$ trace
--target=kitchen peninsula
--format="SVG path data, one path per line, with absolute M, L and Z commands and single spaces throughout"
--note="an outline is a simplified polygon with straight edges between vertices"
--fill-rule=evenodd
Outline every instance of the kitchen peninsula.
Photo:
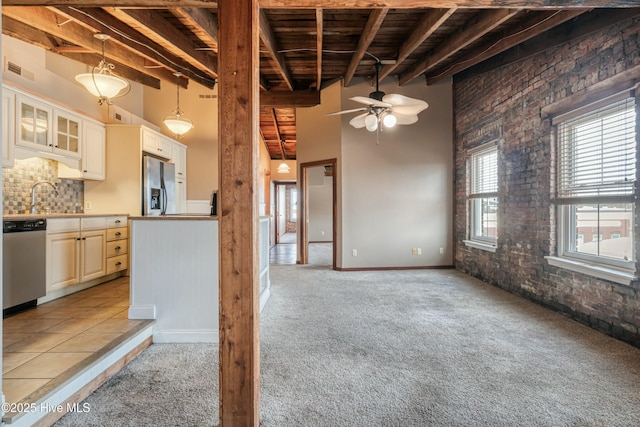
M 186 215 L 170 215 L 166 216 L 130 216 L 131 262 L 131 276 L 130 280 L 131 298 L 129 319 L 155 319 L 153 335 L 155 342 L 218 342 L 218 293 L 219 279 L 218 272 L 219 252 L 218 220 L 216 216 Z M 268 216 L 259 221 L 260 243 L 260 304 L 261 310 L 270 296 L 268 272 Z

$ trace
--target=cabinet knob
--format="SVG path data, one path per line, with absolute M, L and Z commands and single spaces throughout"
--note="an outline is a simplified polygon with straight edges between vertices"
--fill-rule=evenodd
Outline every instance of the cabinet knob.
M 83 173 L 87 173 L 87 170 L 83 170 Z
M 77 241 L 80 241 L 82 239 L 80 238 L 76 238 Z
M 122 221 L 119 220 L 115 220 L 115 223 L 118 224 Z
M 119 261 L 114 264 L 117 266 L 119 266 L 123 263 Z
M 120 236 L 121 234 L 121 232 L 116 232 L 115 234 L 116 236 Z
M 114 248 L 116 251 L 121 249 L 121 247 L 119 246 L 117 246 Z

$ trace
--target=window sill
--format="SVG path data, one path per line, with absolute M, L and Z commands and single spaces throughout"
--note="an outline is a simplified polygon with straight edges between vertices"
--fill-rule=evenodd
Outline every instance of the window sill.
M 549 256 L 545 257 L 550 265 L 576 272 L 577 272 L 629 286 L 631 282 L 639 278 L 634 274 L 636 273 L 629 270 L 623 270 L 618 268 L 600 265 L 566 258 Z
M 469 240 L 463 240 L 463 243 L 468 247 L 470 247 L 494 253 L 496 251 L 497 247 L 496 245 L 492 245 L 492 244 Z

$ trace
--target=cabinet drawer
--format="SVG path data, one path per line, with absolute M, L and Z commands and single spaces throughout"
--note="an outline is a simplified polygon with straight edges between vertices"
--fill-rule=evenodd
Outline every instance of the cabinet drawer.
M 125 216 L 115 216 L 111 217 L 107 217 L 107 228 L 115 228 L 126 227 L 127 225 L 127 217 Z
M 106 229 L 106 217 L 87 217 L 85 218 L 81 218 L 81 230 L 87 230 Z
M 107 241 L 111 241 L 128 238 L 128 230 L 125 226 L 121 228 L 113 228 L 107 229 Z
M 54 219 L 47 219 L 47 234 L 78 231 L 80 230 L 80 218 L 58 218 Z
M 128 259 L 126 254 L 115 257 L 109 258 L 107 260 L 107 275 L 118 271 L 124 270 L 128 268 Z
M 128 240 L 119 240 L 107 242 L 107 248 L 106 255 L 108 258 L 121 255 L 128 253 Z

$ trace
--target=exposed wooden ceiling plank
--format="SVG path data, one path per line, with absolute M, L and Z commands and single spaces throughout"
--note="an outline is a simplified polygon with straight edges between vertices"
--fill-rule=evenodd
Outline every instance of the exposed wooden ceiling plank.
M 316 11 L 316 31 L 317 35 L 316 38 L 316 65 L 317 69 L 316 74 L 316 90 L 320 92 L 322 85 L 322 68 L 323 46 L 323 10 L 319 8 Z
M 159 52 L 164 50 L 161 46 L 137 32 L 100 8 L 82 8 L 59 7 L 50 9 L 63 16 L 71 19 L 90 31 L 99 32 L 109 35 L 113 42 L 149 60 L 145 65 L 145 70 L 149 63 L 163 65 L 167 71 L 166 75 L 170 78 L 171 83 L 175 83 L 175 79 L 171 74 L 177 64 L 187 69 L 191 69 L 193 74 L 198 74 L 198 70 L 179 58 L 169 54 L 160 54 Z M 212 79 L 206 79 L 194 78 L 194 80 L 208 87 L 212 87 Z M 180 86 L 188 88 L 188 79 L 180 78 Z
M 24 42 L 37 46 L 46 50 L 53 51 L 57 46 L 48 35 L 41 30 L 33 27 L 11 17 L 7 16 L 2 16 L 2 34 L 8 35 Z
M 271 108 L 270 111 L 271 119 L 273 123 L 275 133 L 280 146 L 280 152 L 283 160 L 287 159 L 286 158 L 286 154 L 284 148 L 283 140 L 282 140 L 275 108 Z
M 456 78 L 464 79 L 469 75 L 486 72 L 523 59 L 550 48 L 574 39 L 581 37 L 623 21 L 640 15 L 640 7 L 623 9 L 596 9 L 575 18 L 575 22 L 567 22 L 520 44 L 505 52 L 467 69 L 459 73 Z
M 208 39 L 202 41 L 208 45 L 213 44 L 217 52 L 218 38 L 218 28 L 217 19 L 209 10 L 200 8 L 177 8 L 172 10 L 172 13 L 184 23 L 187 23 L 199 29 L 202 33 L 207 35 Z
M 480 52 L 469 58 L 462 58 L 445 70 L 434 75 L 427 74 L 427 84 L 433 84 L 442 79 L 453 75 L 461 71 L 509 49 L 546 31 L 580 15 L 588 10 L 571 9 L 545 12 L 545 18 L 537 14 L 515 28 L 510 28 L 508 32 L 504 32 L 496 37 L 486 41 L 475 49 Z
M 306 90 L 302 91 L 294 91 L 290 92 L 286 91 L 276 91 L 260 92 L 260 103 L 261 107 L 290 107 L 294 108 L 299 107 L 312 107 L 320 104 L 320 95 L 318 91 L 314 90 Z
M 386 16 L 389 10 L 387 7 L 383 9 L 373 9 L 370 14 L 367 22 L 360 37 L 356 51 L 352 57 L 344 77 L 344 85 L 348 87 L 353 77 L 356 69 L 376 35 Z
M 474 9 L 497 8 L 546 8 L 550 9 L 561 8 L 590 8 L 605 7 L 612 8 L 637 6 L 637 0 L 508 0 L 363 0 L 260 0 L 260 7 L 267 9 L 283 9 L 302 8 L 313 9 L 317 8 L 330 9 L 353 9 L 386 8 L 404 9 L 425 7 L 434 8 L 467 8 Z M 133 7 L 166 8 L 176 7 L 176 0 L 32 0 L 3 0 L 3 6 L 60 6 Z M 217 9 L 217 0 L 180 0 L 179 7 L 187 7 Z
M 93 37 L 93 32 L 74 22 L 70 22 L 62 26 L 58 26 L 59 15 L 52 11 L 45 8 L 29 8 L 2 6 L 3 19 L 8 17 L 65 40 L 73 44 L 84 47 L 96 53 L 102 53 L 102 42 Z M 163 80 L 171 80 L 171 73 L 163 69 L 144 69 L 142 57 L 114 43 L 109 43 L 105 51 L 105 56 L 111 61 L 118 62 L 130 68 Z M 116 68 L 115 73 L 121 72 Z M 93 66 L 98 64 L 87 64 Z
M 293 80 L 288 69 L 283 55 L 279 51 L 280 49 L 275 36 L 269 24 L 268 19 L 263 9 L 260 12 L 260 38 L 267 49 L 269 54 L 274 62 L 287 87 L 293 91 L 294 89 Z
M 107 12 L 140 32 L 144 35 L 165 48 L 175 55 L 184 55 L 183 60 L 200 69 L 201 79 L 204 72 L 210 77 L 217 78 L 217 59 L 213 56 L 206 52 L 200 51 L 196 51 L 190 39 L 155 10 L 135 9 L 105 8 Z M 191 69 L 180 69 L 177 64 L 175 71 L 183 72 L 185 76 L 192 78 L 194 77 Z
M 414 78 L 434 67 L 441 62 L 452 55 L 480 38 L 518 13 L 518 9 L 498 9 L 480 12 L 470 23 L 427 54 L 423 59 L 415 63 L 399 76 L 399 84 L 403 85 Z
M 396 69 L 396 67 L 404 61 L 435 31 L 456 11 L 456 7 L 449 9 L 435 9 L 427 11 L 421 20 L 410 35 L 401 46 L 398 52 L 395 64 L 387 64 L 380 70 L 379 79 L 383 79 Z

